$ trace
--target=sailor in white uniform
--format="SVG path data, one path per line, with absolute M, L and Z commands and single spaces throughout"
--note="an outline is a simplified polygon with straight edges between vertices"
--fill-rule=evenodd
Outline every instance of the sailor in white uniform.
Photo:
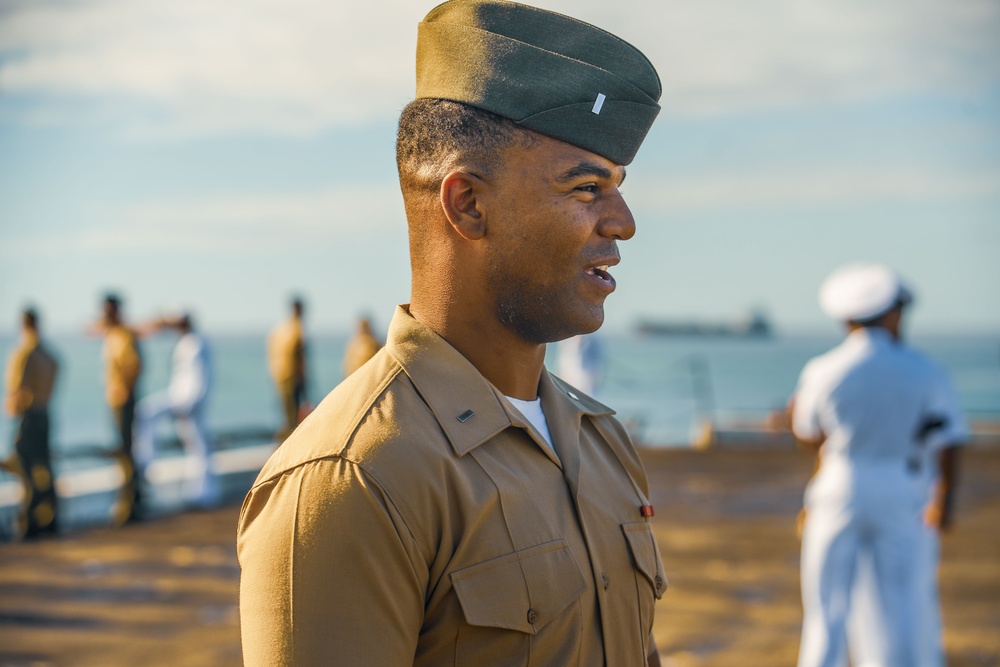
M 923 487 L 924 517 L 918 548 L 915 556 L 918 566 L 918 629 L 915 638 L 918 644 L 916 667 L 945 667 L 946 662 L 943 644 L 943 631 L 938 592 L 938 570 L 940 554 L 940 536 L 949 530 L 953 522 L 954 496 L 960 449 L 969 439 L 968 426 L 952 382 L 943 368 L 938 370 L 941 414 L 939 418 L 926 423 L 926 456 L 921 470 Z M 872 631 L 878 624 L 877 602 L 870 583 L 872 573 L 870 559 L 864 559 L 859 565 L 848 623 L 848 633 L 851 662 L 855 667 L 875 667 L 884 663 L 886 648 L 882 633 Z M 841 667 L 848 667 L 845 659 Z
M 591 397 L 596 397 L 603 382 L 606 363 L 603 342 L 597 332 L 581 334 L 559 342 L 557 346 L 557 365 L 556 376 Z
M 883 637 L 874 666 L 907 667 L 917 665 L 917 636 L 920 620 L 918 587 L 925 583 L 915 554 L 922 542 L 927 460 L 934 438 L 951 406 L 940 382 L 941 372 L 924 357 L 899 342 L 901 313 L 912 297 L 897 275 L 881 265 L 853 264 L 836 270 L 821 286 L 820 303 L 825 313 L 844 323 L 849 334 L 841 345 L 809 362 L 803 370 L 793 402 L 792 426 L 798 440 L 819 449 L 822 464 L 805 492 L 807 516 L 803 534 L 801 577 L 804 617 L 798 667 L 839 667 L 844 659 L 846 619 L 853 605 L 852 596 L 859 561 L 868 559 L 871 566 L 867 584 L 874 602 L 870 631 Z
M 145 470 L 155 457 L 155 425 L 162 417 L 170 415 L 187 455 L 186 477 L 187 481 L 186 495 L 193 506 L 205 508 L 217 505 L 222 497 L 219 481 L 211 466 L 211 449 L 205 423 L 206 404 L 211 384 L 211 370 L 208 346 L 204 338 L 194 331 L 190 316 L 185 314 L 176 317 L 162 319 L 151 325 L 154 330 L 169 328 L 175 329 L 181 334 L 173 350 L 169 384 L 166 390 L 144 398 L 137 407 L 136 459 L 141 469 Z

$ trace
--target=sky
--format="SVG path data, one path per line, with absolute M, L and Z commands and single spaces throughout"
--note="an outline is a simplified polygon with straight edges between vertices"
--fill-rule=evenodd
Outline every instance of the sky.
M 0 332 L 13 331 L 20 308 L 34 303 L 50 331 L 78 331 L 97 314 L 104 290 L 120 291 L 132 320 L 190 308 L 207 331 L 262 332 L 285 314 L 289 294 L 305 296 L 313 330 L 344 331 L 363 312 L 385 327 L 395 304 L 408 301 L 409 276 L 406 228 L 392 153 L 396 118 L 413 95 L 416 25 L 435 1 L 224 0 L 1 0 L 0 5 Z M 638 222 L 636 237 L 622 244 L 617 291 L 608 299 L 606 327 L 624 332 L 642 318 L 730 321 L 763 307 L 780 332 L 834 331 L 815 301 L 820 281 L 837 266 L 850 261 L 881 261 L 900 272 L 918 295 L 911 326 L 923 332 L 1000 334 L 1000 38 L 1000 0 L 540 0 L 534 4 L 599 25 L 638 46 L 656 66 L 663 83 L 662 111 L 632 165 L 623 192 Z

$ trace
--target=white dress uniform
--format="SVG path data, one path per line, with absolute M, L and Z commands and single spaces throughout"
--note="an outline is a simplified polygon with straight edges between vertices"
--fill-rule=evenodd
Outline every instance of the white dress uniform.
M 188 456 L 187 477 L 189 481 L 186 495 L 194 504 L 208 508 L 219 503 L 221 491 L 218 479 L 211 467 L 211 450 L 205 424 L 206 403 L 211 384 L 209 349 L 205 340 L 195 332 L 187 332 L 180 337 L 173 350 L 170 381 L 167 389 L 143 399 L 137 407 L 137 428 L 136 457 L 142 470 L 148 467 L 155 455 L 155 425 L 162 417 L 169 415 L 173 417 L 175 428 Z
M 946 663 L 942 640 L 943 634 L 938 591 L 938 570 L 940 551 L 939 533 L 935 527 L 923 523 L 916 555 L 918 571 L 917 591 L 918 599 L 917 661 L 914 667 L 943 667 Z M 923 484 L 923 500 L 925 508 L 931 501 L 939 476 L 938 456 L 943 448 L 965 445 L 969 435 L 968 426 L 953 385 L 944 369 L 937 367 L 929 359 L 922 362 L 934 367 L 938 377 L 936 400 L 939 426 L 928 433 L 925 445 L 926 458 L 921 469 Z M 848 632 L 851 660 L 854 667 L 876 667 L 885 663 L 886 647 L 883 634 L 872 630 L 880 623 L 877 608 L 878 601 L 872 593 L 871 559 L 864 559 L 859 565 L 848 623 Z M 920 357 L 918 352 L 911 350 L 911 354 Z
M 913 555 L 921 543 L 925 480 L 921 469 L 926 466 L 928 444 L 920 432 L 922 424 L 942 413 L 939 371 L 918 354 L 899 344 L 887 330 L 875 326 L 854 330 L 841 345 L 809 362 L 802 373 L 794 402 L 793 429 L 803 439 L 825 438 L 821 451 L 822 465 L 806 491 L 807 516 L 802 545 L 802 585 L 804 620 L 798 667 L 839 667 L 844 659 L 845 629 L 859 560 L 869 559 L 872 565 L 869 583 L 876 605 L 870 630 L 884 637 L 884 667 L 916 665 L 916 636 L 919 622 L 917 584 L 921 574 Z M 868 322 L 889 311 L 895 304 L 909 301 L 909 294 L 893 273 L 879 266 L 854 265 L 834 273 L 821 289 L 821 303 L 827 313 L 842 321 Z
M 559 342 L 556 348 L 557 358 L 556 376 L 591 397 L 596 396 L 603 380 L 606 363 L 603 344 L 598 334 L 594 333 L 578 335 Z

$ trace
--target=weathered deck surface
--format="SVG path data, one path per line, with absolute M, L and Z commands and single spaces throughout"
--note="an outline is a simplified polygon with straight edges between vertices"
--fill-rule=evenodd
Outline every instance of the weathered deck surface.
M 89 665 L 241 665 L 237 603 L 238 577 L 234 540 L 238 492 L 231 504 L 216 511 L 179 514 L 117 529 L 90 529 L 38 542 L 0 544 L 0 666 Z M 812 463 L 808 456 L 785 447 L 725 449 L 707 451 L 649 450 L 644 452 L 652 487 L 657 533 L 671 585 L 658 610 L 656 635 L 667 666 L 756 667 L 795 664 L 801 612 L 798 594 L 798 545 L 792 525 Z M 1000 665 L 1000 446 L 972 448 L 965 457 L 958 526 L 943 545 L 942 590 L 950 667 Z

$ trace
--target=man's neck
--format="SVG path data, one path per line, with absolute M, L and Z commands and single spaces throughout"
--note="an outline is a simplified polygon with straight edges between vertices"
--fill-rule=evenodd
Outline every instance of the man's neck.
M 486 379 L 505 395 L 523 400 L 533 400 L 537 397 L 540 378 L 544 364 L 546 345 L 528 343 L 497 321 L 495 317 L 470 315 L 470 311 L 463 309 L 454 309 L 438 314 L 434 309 L 424 310 L 417 304 L 410 307 L 410 313 L 414 318 L 430 328 L 462 354 Z
M 895 341 L 900 342 L 900 337 L 898 331 L 891 328 L 880 325 L 869 325 L 865 326 L 856 324 L 852 324 L 848 326 L 848 335 L 854 334 L 859 332 L 863 335 L 870 336 L 886 336 Z

